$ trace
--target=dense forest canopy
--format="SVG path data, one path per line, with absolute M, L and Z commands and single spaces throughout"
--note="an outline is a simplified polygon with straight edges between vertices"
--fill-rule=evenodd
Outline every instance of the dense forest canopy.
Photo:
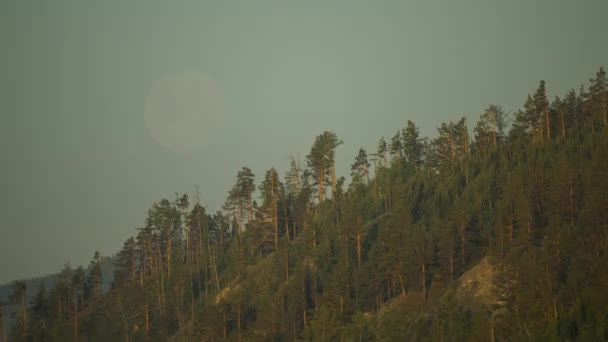
M 360 149 L 352 162 L 350 184 L 336 172 L 335 157 L 344 142 L 335 133 L 327 131 L 316 137 L 304 162 L 292 159 L 287 173 L 281 176 L 273 166 L 264 175 L 256 175 L 245 165 L 238 171 L 221 211 L 209 212 L 199 200 L 200 191 L 158 200 L 115 257 L 114 282 L 107 292 L 102 287 L 101 256 L 96 251 L 88 268 L 64 266 L 52 288 L 41 287 L 28 303 L 26 282 L 15 280 L 9 301 L 1 304 L 3 341 L 212 340 L 264 341 L 313 340 L 405 341 L 410 340 L 608 340 L 608 130 L 608 80 L 602 67 L 588 84 L 549 100 L 544 80 L 524 100 L 522 109 L 510 113 L 497 104 L 486 107 L 473 125 L 464 118 L 438 124 L 436 137 L 421 137 L 416 122 L 408 121 L 390 138 L 381 137 L 373 149 Z M 5 326 L 9 303 L 17 318 L 9 336 Z

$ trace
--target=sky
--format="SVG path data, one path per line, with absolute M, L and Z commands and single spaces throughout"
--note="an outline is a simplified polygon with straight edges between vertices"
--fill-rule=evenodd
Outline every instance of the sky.
M 42 1 L 2 0 L 0 8 L 0 283 L 57 272 L 68 260 L 72 265 L 87 264 L 97 249 L 104 255 L 113 255 L 144 221 L 148 207 L 162 198 L 174 199 L 174 192 L 193 194 L 198 184 L 201 201 L 212 211 L 220 209 L 240 167 L 249 166 L 259 179 L 273 165 L 284 175 L 291 155 L 303 160 L 317 135 L 328 129 L 345 141 L 337 150 L 337 174 L 346 176 L 359 147 L 374 151 L 381 136 L 390 139 L 409 119 L 417 123 L 423 135 L 433 137 L 439 124 L 467 116 L 471 127 L 488 104 L 499 104 L 508 110 L 520 109 L 528 92 L 533 92 L 541 79 L 546 80 L 550 99 L 588 82 L 601 65 L 608 67 L 607 21 L 608 1 L 533 0 L 391 1 L 324 0 L 292 1 Z

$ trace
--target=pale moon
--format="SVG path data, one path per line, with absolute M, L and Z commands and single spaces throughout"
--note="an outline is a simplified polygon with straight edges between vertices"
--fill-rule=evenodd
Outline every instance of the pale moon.
M 224 96 L 221 85 L 203 73 L 189 73 L 187 74 L 174 74 L 159 80 L 154 83 L 145 100 L 144 109 L 144 119 L 145 125 L 152 136 L 159 144 L 178 152 L 187 152 L 210 141 L 209 137 L 216 129 L 225 112 Z

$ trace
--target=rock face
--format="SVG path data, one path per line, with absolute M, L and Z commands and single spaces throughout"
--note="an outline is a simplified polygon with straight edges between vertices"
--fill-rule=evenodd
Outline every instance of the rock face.
M 459 299 L 464 303 L 489 306 L 496 303 L 498 296 L 498 290 L 495 283 L 496 279 L 496 271 L 489 257 L 485 257 L 475 266 L 464 274 L 461 279 L 457 291 Z
M 496 266 L 491 257 L 485 257 L 475 266 L 464 274 L 461 278 L 456 292 L 459 303 L 464 306 L 480 311 L 484 311 L 494 319 L 499 319 L 507 310 L 508 300 L 510 293 L 508 284 L 498 283 L 504 280 L 501 276 L 501 272 Z

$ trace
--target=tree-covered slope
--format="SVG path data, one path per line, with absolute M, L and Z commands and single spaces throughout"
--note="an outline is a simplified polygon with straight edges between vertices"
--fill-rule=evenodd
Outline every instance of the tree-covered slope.
M 608 340 L 608 179 L 608 85 L 602 68 L 585 88 L 549 102 L 543 81 L 527 99 L 522 110 L 506 114 L 499 105 L 488 106 L 474 127 L 469 127 L 466 119 L 439 124 L 436 138 L 420 138 L 416 125 L 410 121 L 389 142 L 382 138 L 373 154 L 362 148 L 353 161 L 350 185 L 335 172 L 334 160 L 342 142 L 334 133 L 326 132 L 315 138 L 304 166 L 294 160 L 283 177 L 273 167 L 257 180 L 249 168 L 242 167 L 221 211 L 209 213 L 201 203 L 185 195 L 159 200 L 149 211 L 143 223 L 116 256 L 113 288 L 104 294 L 100 289 L 103 276 L 94 268 L 86 278 L 82 272 L 67 267 L 60 273 L 56 288 L 36 295 L 25 320 L 17 320 L 12 340 L 86 341 L 129 340 L 237 340 L 248 341 L 301 340 L 358 340 L 362 341 L 449 340 Z M 20 287 L 15 286 L 14 302 L 19 302 Z

